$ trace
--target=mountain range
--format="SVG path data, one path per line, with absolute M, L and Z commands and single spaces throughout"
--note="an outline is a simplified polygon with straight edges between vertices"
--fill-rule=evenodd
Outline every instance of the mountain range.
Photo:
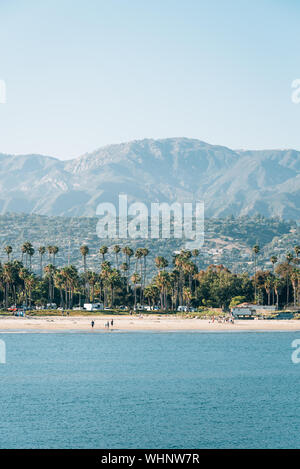
M 236 216 L 261 214 L 268 217 L 278 216 L 287 219 L 300 219 L 300 152 L 293 150 L 270 150 L 256 151 L 234 150 L 221 146 L 211 145 L 196 139 L 180 138 L 168 138 L 159 140 L 147 139 L 106 146 L 71 160 L 61 160 L 52 157 L 39 155 L 16 155 L 0 154 L 0 213 L 11 212 L 34 213 L 48 215 L 83 216 L 94 216 L 99 202 L 112 202 L 116 204 L 120 193 L 127 193 L 129 201 L 156 202 L 173 202 L 204 201 L 206 217 Z

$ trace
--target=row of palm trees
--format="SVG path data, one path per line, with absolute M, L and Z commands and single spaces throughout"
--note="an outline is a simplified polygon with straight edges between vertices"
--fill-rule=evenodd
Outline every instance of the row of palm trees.
M 31 305 L 31 293 L 36 281 L 35 275 L 29 272 L 23 265 L 20 261 L 15 260 L 12 262 L 8 262 L 3 265 L 3 267 L 0 263 L 0 289 L 3 293 L 3 302 L 4 306 L 8 307 L 11 302 L 15 304 L 19 303 L 23 303 Z
M 300 273 L 298 266 L 300 262 L 300 245 L 295 245 L 294 250 L 295 255 L 288 251 L 284 261 L 276 266 L 278 262 L 278 256 L 275 255 L 271 256 L 270 261 L 273 265 L 273 272 L 269 272 L 257 271 L 257 257 L 260 251 L 259 245 L 255 245 L 253 248 L 254 260 L 254 280 L 255 292 L 254 297 L 255 301 L 260 301 L 257 297 L 257 292 L 258 286 L 261 291 L 263 285 L 268 297 L 268 305 L 271 301 L 271 294 L 273 297 L 273 304 L 274 302 L 274 293 L 277 299 L 276 301 L 277 307 L 279 300 L 279 292 L 285 288 L 286 292 L 286 307 L 290 301 L 290 283 L 293 289 L 294 306 L 299 305 Z
M 35 252 L 33 245 L 29 242 L 25 242 L 21 247 L 21 261 L 27 269 L 28 268 L 31 272 L 32 268 L 32 258 Z M 58 246 L 50 245 L 46 246 L 48 247 L 42 246 L 38 247 L 38 251 L 40 258 L 40 274 L 42 277 L 43 269 L 43 257 L 47 250 L 48 252 L 48 256 L 49 262 L 52 262 L 55 266 L 55 257 L 59 250 Z M 7 245 L 3 248 L 6 253 L 8 262 L 10 262 L 13 249 L 11 245 Z
M 126 276 L 127 280 L 127 292 L 129 288 L 129 282 L 131 263 L 131 259 L 134 255 L 135 259 L 135 270 L 136 274 L 139 270 L 140 275 L 140 280 L 144 286 L 146 282 L 147 269 L 147 265 L 146 261 L 149 251 L 147 248 L 137 248 L 135 252 L 128 246 L 124 246 L 122 249 L 119 245 L 115 245 L 112 247 L 112 251 L 115 257 L 115 262 L 117 270 L 123 271 Z M 89 253 L 89 249 L 87 245 L 80 246 L 80 250 L 83 260 L 83 264 L 84 272 L 86 272 L 87 268 L 86 260 Z M 104 245 L 100 247 L 99 252 L 103 262 L 105 261 L 105 257 L 109 250 L 107 246 Z M 122 253 L 124 257 L 124 261 L 120 264 L 120 253 Z
M 113 246 L 112 251 L 115 256 L 115 267 L 111 267 L 110 263 L 105 258 L 108 252 L 108 246 L 101 246 L 99 252 L 101 259 L 101 269 L 98 273 L 87 270 L 87 257 L 89 253 L 88 245 L 82 245 L 80 249 L 83 261 L 83 273 L 82 277 L 74 266 L 67 266 L 57 270 L 55 263 L 55 256 L 59 250 L 57 246 L 39 247 L 38 251 L 40 256 L 40 280 L 48 282 L 48 299 L 51 304 L 55 297 L 55 289 L 59 291 L 60 303 L 66 307 L 73 305 L 74 291 L 93 302 L 96 294 L 106 304 L 114 305 L 114 292 L 117 287 L 124 286 L 128 297 L 133 293 L 135 307 L 137 303 L 137 291 L 139 291 L 139 303 L 143 302 L 145 298 L 154 300 L 150 285 L 147 289 L 147 257 L 150 251 L 146 248 L 137 248 L 135 252 L 129 245 L 122 248 L 118 245 Z M 34 285 L 39 280 L 31 273 L 31 259 L 35 251 L 31 243 L 27 242 L 21 246 L 22 262 L 16 261 L 11 262 L 10 257 L 12 250 L 10 246 L 5 247 L 8 257 L 8 262 L 3 266 L 4 272 L 17 268 L 20 277 L 24 280 L 23 285 L 26 299 L 31 303 L 31 292 Z M 160 290 L 160 300 L 162 307 L 167 308 L 167 285 L 166 280 L 169 274 L 165 270 L 169 262 L 161 256 L 156 256 L 155 261 L 158 270 L 155 291 Z M 191 256 L 198 256 L 200 252 L 194 249 L 193 253 L 183 251 L 175 257 L 175 265 L 185 273 L 188 272 L 190 280 L 197 270 L 196 266 L 189 260 Z M 179 298 L 181 302 L 189 296 L 184 288 L 183 275 L 178 273 Z M 12 277 L 7 284 L 5 296 L 5 304 L 8 304 L 8 296 L 11 291 L 11 297 L 16 301 L 15 295 L 12 295 L 12 290 L 17 282 Z M 50 263 L 43 268 L 43 257 L 47 249 Z M 30 291 L 25 289 L 25 283 L 30 286 Z M 134 272 L 129 274 L 133 263 Z M 119 262 L 121 254 L 123 255 L 123 262 Z
M 85 274 L 80 274 L 76 268 L 71 265 L 58 269 L 53 264 L 49 264 L 44 267 L 44 273 L 43 277 L 39 277 L 30 272 L 20 261 L 15 260 L 0 266 L 0 290 L 3 294 L 3 304 L 7 307 L 12 304 L 23 304 L 30 307 L 32 303 L 32 293 L 34 293 L 34 300 L 36 304 L 41 304 L 57 302 L 64 308 L 72 308 L 74 304 L 74 295 L 76 295 L 78 304 L 81 305 L 82 298 L 86 301 L 94 301 L 95 295 L 104 300 L 105 305 L 114 305 L 114 293 L 116 286 L 121 287 L 126 290 L 124 279 L 122 279 L 118 270 L 111 267 L 108 261 L 103 262 L 99 273 L 89 271 Z M 87 281 L 88 285 L 88 297 L 85 291 Z
M 87 259 L 89 251 L 88 245 L 81 245 L 80 250 L 83 263 L 83 271 L 81 275 L 73 265 L 60 268 L 55 267 L 55 258 L 60 249 L 56 246 L 38 247 L 40 259 L 40 276 L 32 274 L 32 257 L 35 251 L 31 243 L 27 242 L 22 245 L 21 250 L 22 256 L 21 261 L 11 261 L 12 250 L 10 245 L 4 248 L 7 255 L 7 261 L 0 269 L 0 288 L 3 292 L 3 303 L 7 306 L 10 301 L 16 302 L 21 300 L 31 305 L 33 292 L 35 301 L 39 301 L 39 296 L 45 298 L 45 289 L 47 289 L 47 298 L 50 303 L 57 301 L 65 308 L 73 307 L 75 295 L 77 303 L 81 304 L 83 299 L 94 302 L 95 298 L 107 305 L 113 306 L 117 297 L 117 304 L 132 304 L 136 307 L 138 303 L 142 304 L 146 301 L 153 305 L 159 304 L 162 309 L 176 309 L 178 305 L 203 304 L 226 307 L 233 296 L 242 296 L 249 300 L 254 297 L 254 302 L 266 301 L 270 304 L 283 304 L 282 294 L 285 293 L 285 305 L 289 304 L 292 291 L 294 306 L 300 305 L 299 255 L 300 247 L 296 245 L 294 249 L 295 255 L 287 253 L 285 260 L 279 264 L 277 256 L 272 256 L 273 272 L 257 270 L 257 259 L 260 249 L 258 245 L 253 246 L 254 260 L 254 275 L 252 279 L 245 275 L 232 274 L 226 267 L 211 265 L 205 270 L 199 270 L 197 263 L 199 250 L 182 250 L 174 254 L 170 263 L 164 256 L 155 256 L 156 274 L 148 282 L 147 275 L 147 257 L 150 251 L 146 248 L 138 248 L 134 251 L 129 245 L 121 248 L 118 244 L 110 248 L 115 257 L 114 266 L 106 259 L 109 249 L 106 245 L 99 248 L 100 262 L 99 273 L 87 269 Z M 48 252 L 48 264 L 43 267 L 43 257 Z

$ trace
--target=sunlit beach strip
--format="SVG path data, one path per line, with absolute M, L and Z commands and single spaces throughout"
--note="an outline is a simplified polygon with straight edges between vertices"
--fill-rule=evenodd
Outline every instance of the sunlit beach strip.
M 0 329 L 1 333 L 8 332 L 72 332 L 110 333 L 147 331 L 148 332 L 214 332 L 262 331 L 300 331 L 300 320 L 237 320 L 233 323 L 212 322 L 211 320 L 164 317 L 138 318 L 113 316 L 113 325 L 106 329 L 107 317 L 102 316 L 94 317 L 54 317 L 24 318 L 6 317 L 0 319 Z M 90 324 L 94 320 L 94 329 Z

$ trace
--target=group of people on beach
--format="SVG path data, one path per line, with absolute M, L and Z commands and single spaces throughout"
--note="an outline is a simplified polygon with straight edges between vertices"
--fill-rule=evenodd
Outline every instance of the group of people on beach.
M 211 321 L 208 321 L 214 323 L 216 321 L 219 323 L 229 323 L 234 324 L 234 317 L 232 316 L 227 316 L 222 318 L 222 317 L 215 318 L 215 316 L 212 316 L 212 317 Z
M 109 329 L 111 325 L 112 328 L 114 323 L 113 320 L 113 319 L 109 322 L 108 320 L 105 324 L 105 328 Z
M 108 329 L 111 327 L 113 327 L 114 323 L 113 318 L 111 321 L 107 321 L 105 324 L 105 328 Z M 93 329 L 95 325 L 95 321 L 93 320 L 92 319 L 91 324 L 92 329 Z

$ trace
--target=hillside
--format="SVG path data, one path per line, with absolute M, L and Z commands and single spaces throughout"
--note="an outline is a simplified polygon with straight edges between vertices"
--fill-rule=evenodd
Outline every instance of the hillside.
M 50 217 L 38 215 L 14 214 L 0 215 L 0 259 L 2 263 L 8 261 L 4 249 L 8 243 L 13 247 L 12 258 L 21 260 L 21 245 L 26 241 L 31 241 L 36 251 L 33 257 L 33 269 L 38 273 L 40 268 L 39 257 L 37 251 L 38 246 L 56 245 L 60 248 L 56 258 L 56 266 L 63 266 L 70 262 L 82 270 L 82 261 L 80 250 L 81 244 L 87 244 L 89 248 L 87 263 L 88 268 L 98 271 L 101 263 L 99 249 L 101 245 L 111 246 L 117 243 L 122 246 L 130 245 L 134 250 L 138 247 L 147 247 L 150 252 L 147 262 L 151 273 L 155 271 L 154 258 L 158 255 L 165 256 L 168 260 L 172 259 L 172 254 L 184 247 L 182 240 L 175 239 L 161 240 L 127 240 L 109 241 L 98 238 L 96 233 L 97 217 Z M 288 251 L 293 251 L 294 245 L 300 245 L 300 231 L 295 222 L 287 222 L 276 219 L 269 219 L 259 216 L 252 218 L 244 217 L 238 219 L 231 216 L 223 219 L 206 219 L 205 224 L 205 241 L 196 264 L 201 270 L 211 264 L 223 264 L 235 273 L 244 272 L 253 273 L 252 246 L 257 243 L 261 246 L 261 251 L 258 257 L 258 268 L 271 269 L 270 257 L 275 254 L 282 260 Z M 111 251 L 105 258 L 114 264 L 115 258 Z M 45 254 L 44 265 L 49 262 Z M 134 269 L 134 258 L 131 265 Z

